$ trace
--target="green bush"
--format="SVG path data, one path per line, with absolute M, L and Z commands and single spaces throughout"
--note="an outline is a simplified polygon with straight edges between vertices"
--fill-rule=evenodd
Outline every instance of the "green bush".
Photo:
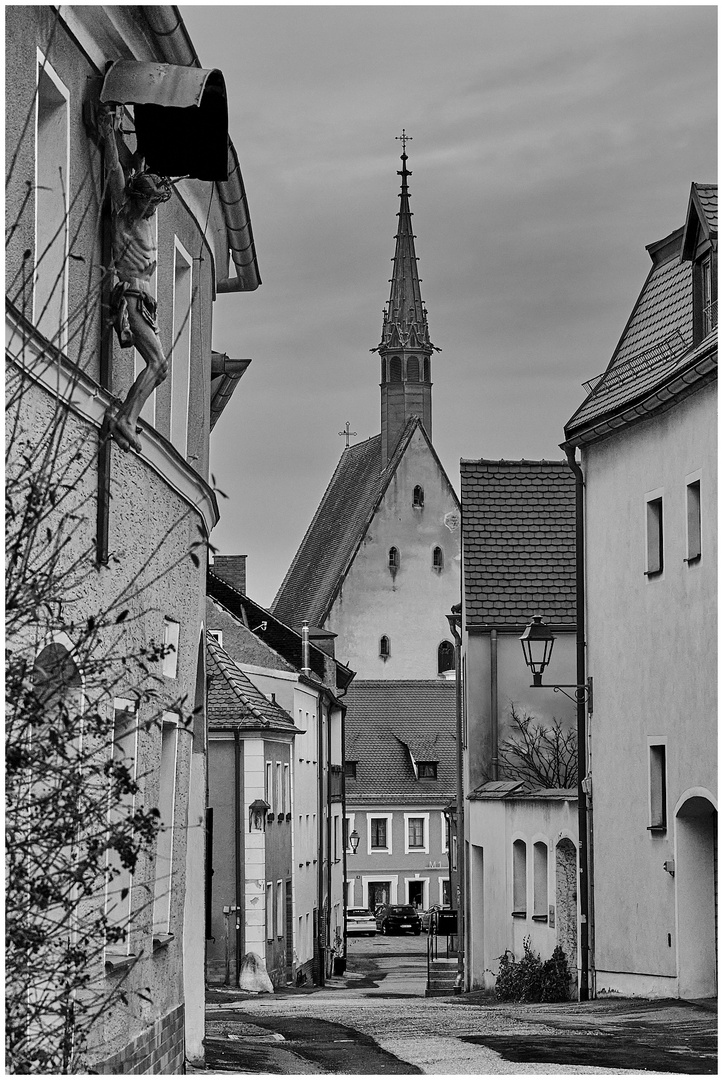
M 542 962 L 539 953 L 535 953 L 531 948 L 530 936 L 523 940 L 523 957 L 518 961 L 514 961 L 514 956 L 508 949 L 500 958 L 500 964 L 495 986 L 495 995 L 499 1001 L 542 1002 L 564 1001 L 569 1000 L 571 978 L 566 956 L 560 946 L 556 946 L 550 959 Z

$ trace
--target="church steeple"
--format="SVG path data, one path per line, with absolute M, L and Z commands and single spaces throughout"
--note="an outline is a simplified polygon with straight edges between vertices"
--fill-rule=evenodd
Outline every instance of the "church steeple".
M 398 227 L 389 300 L 384 310 L 381 342 L 377 347 L 381 360 L 381 408 L 382 464 L 386 465 L 410 416 L 420 416 L 430 440 L 432 436 L 431 384 L 431 354 L 435 348 L 430 341 L 427 320 L 427 312 L 422 301 L 409 205 L 408 178 L 413 174 L 407 168 L 406 142 L 410 139 L 403 130 L 402 169 L 397 173 L 402 178 Z

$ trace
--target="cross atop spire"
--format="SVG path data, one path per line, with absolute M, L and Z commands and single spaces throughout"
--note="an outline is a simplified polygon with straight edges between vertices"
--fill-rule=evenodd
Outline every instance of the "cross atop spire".
M 406 155 L 406 141 L 412 141 L 412 137 L 406 135 L 405 129 L 403 128 L 401 136 L 395 137 L 397 141 L 402 141 L 403 145 L 403 154 Z

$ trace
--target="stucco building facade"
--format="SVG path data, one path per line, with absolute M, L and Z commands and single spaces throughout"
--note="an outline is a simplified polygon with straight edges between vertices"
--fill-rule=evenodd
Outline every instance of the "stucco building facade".
M 588 384 L 590 394 L 566 426 L 567 445 L 579 451 L 584 484 L 587 603 L 587 667 L 595 682 L 595 714 L 590 729 L 596 992 L 662 997 L 705 997 L 716 993 L 717 886 L 716 881 L 716 661 L 717 343 L 716 328 L 717 190 L 713 185 L 693 184 L 684 226 L 648 248 L 652 267 L 606 372 Z

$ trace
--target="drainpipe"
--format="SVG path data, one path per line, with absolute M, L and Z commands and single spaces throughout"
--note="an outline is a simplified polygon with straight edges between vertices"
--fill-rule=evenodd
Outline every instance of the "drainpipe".
M 498 780 L 498 650 L 497 629 L 492 629 L 490 633 L 490 691 L 491 743 L 491 772 L 492 780 Z
M 235 986 L 238 986 L 242 951 L 242 922 L 245 916 L 242 909 L 241 840 L 241 830 L 243 826 L 241 810 L 241 761 L 240 732 L 235 728 L 234 733 L 234 796 L 235 818 L 234 841 L 235 875 L 235 905 L 236 931 L 235 935 L 236 947 L 235 967 L 236 971 Z
M 323 711 L 321 705 L 321 690 L 317 694 L 317 766 L 318 774 L 317 832 L 318 840 L 317 870 L 318 908 L 317 931 L 318 971 L 319 986 L 325 986 L 325 923 L 323 902 L 324 892 L 324 790 L 325 781 L 323 729 L 322 725 Z M 309 675 L 308 660 L 308 624 L 305 623 L 302 632 L 302 649 L 305 653 L 304 661 L 307 665 L 304 673 Z M 306 641 L 304 646 L 304 629 L 306 633 Z
M 457 821 L 457 858 L 459 898 L 458 903 L 458 935 L 457 974 L 455 980 L 455 993 L 460 993 L 464 990 L 465 976 L 465 944 L 466 922 L 465 918 L 466 900 L 465 833 L 463 774 L 462 688 L 461 681 L 461 614 L 454 612 L 447 617 L 455 642 L 455 703 L 456 725 Z
M 587 713 L 588 703 L 584 700 L 577 701 L 579 867 L 580 942 L 581 960 L 579 998 L 582 1002 L 590 999 L 591 972 L 595 971 L 591 945 L 592 941 L 592 876 L 588 806 L 588 800 L 591 796 L 588 778 L 588 755 L 587 751 L 588 725 Z M 562 443 L 569 465 L 575 476 L 576 490 L 576 679 L 578 686 L 583 686 L 586 682 L 584 527 L 584 477 L 575 456 L 575 447 Z
M 327 779 L 326 788 L 326 836 L 327 858 L 327 894 L 328 898 L 325 937 L 326 948 L 330 950 L 332 945 L 331 932 L 332 910 L 332 879 L 333 867 L 332 834 L 331 774 L 332 748 L 331 709 L 327 702 L 326 719 L 326 775 Z

